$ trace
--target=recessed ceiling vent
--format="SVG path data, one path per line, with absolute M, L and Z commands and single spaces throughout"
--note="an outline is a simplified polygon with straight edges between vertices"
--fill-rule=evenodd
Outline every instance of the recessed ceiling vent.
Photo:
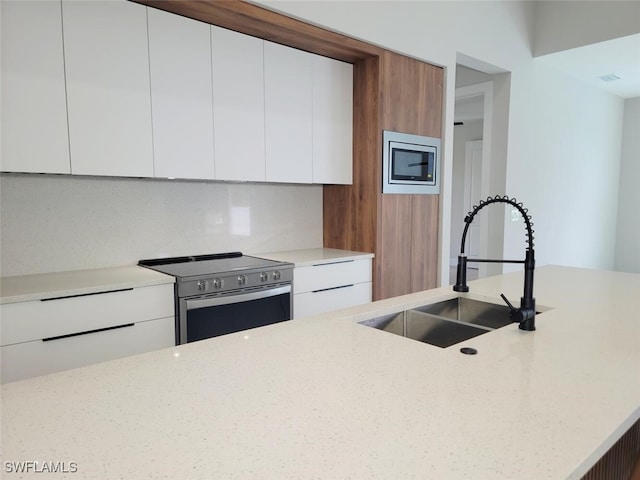
M 617 80 L 618 80 L 622 77 L 620 77 L 614 74 L 606 74 L 608 75 L 603 75 L 596 77 L 605 82 L 609 82 Z

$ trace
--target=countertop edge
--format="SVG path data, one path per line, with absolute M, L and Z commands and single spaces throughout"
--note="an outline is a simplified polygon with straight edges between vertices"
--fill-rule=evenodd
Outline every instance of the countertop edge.
M 295 267 L 302 267 L 327 264 L 357 260 L 372 259 L 376 256 L 372 253 L 328 248 L 316 248 L 314 249 L 307 249 L 271 252 L 263 252 L 252 254 L 257 257 L 286 262 L 293 263 Z
M 174 277 L 134 265 L 128 266 L 46 273 L 20 276 L 4 277 L 0 279 L 0 304 L 8 304 L 94 293 L 175 283 Z
M 579 480 L 585 476 L 598 462 L 622 437 L 636 422 L 640 420 L 640 406 L 634 412 L 625 419 L 626 420 L 616 427 L 607 438 L 605 438 L 599 446 L 579 464 L 574 469 L 567 478 L 569 480 Z

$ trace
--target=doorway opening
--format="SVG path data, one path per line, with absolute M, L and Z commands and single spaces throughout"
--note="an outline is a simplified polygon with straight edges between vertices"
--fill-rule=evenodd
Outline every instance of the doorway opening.
M 450 269 L 449 284 L 455 283 L 455 273 L 465 217 L 480 200 L 492 196 L 505 194 L 508 115 L 509 105 L 510 73 L 459 54 L 456 69 L 456 98 L 454 114 L 454 139 L 451 218 Z M 505 211 L 496 210 L 478 214 L 469 230 L 465 251 L 469 258 L 501 258 L 503 252 Z M 502 264 L 469 263 L 468 280 L 502 273 Z

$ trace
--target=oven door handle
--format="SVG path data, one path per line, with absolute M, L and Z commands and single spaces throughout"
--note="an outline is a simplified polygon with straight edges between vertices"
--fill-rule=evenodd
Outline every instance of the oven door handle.
M 281 287 L 266 289 L 260 291 L 236 295 L 232 295 L 220 297 L 209 298 L 187 299 L 186 302 L 186 309 L 190 310 L 215 306 L 244 302 L 290 293 L 291 291 L 291 285 Z

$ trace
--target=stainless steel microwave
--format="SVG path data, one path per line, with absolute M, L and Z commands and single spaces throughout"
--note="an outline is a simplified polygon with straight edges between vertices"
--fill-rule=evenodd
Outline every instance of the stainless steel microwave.
M 440 190 L 440 164 L 441 140 L 436 138 L 389 131 L 384 130 L 383 135 L 383 179 L 382 192 L 393 194 L 438 194 Z

